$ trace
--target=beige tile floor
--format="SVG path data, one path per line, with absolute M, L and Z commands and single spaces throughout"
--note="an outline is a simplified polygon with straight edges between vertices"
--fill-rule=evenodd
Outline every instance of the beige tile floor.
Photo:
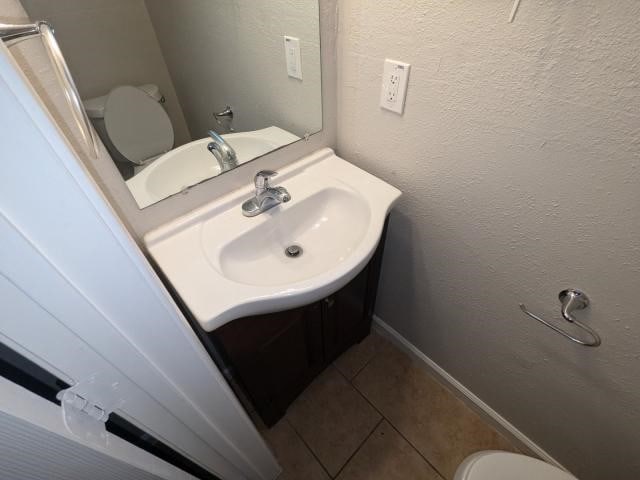
M 458 464 L 468 455 L 476 451 L 489 449 L 516 450 L 510 443 L 409 357 L 374 332 L 362 342 L 349 350 L 315 380 L 291 406 L 284 419 L 271 429 L 262 431 L 284 470 L 278 480 L 318 479 L 359 480 L 451 480 Z

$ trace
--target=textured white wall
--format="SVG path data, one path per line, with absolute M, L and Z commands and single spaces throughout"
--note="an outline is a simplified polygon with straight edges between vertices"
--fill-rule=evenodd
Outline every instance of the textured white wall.
M 171 72 L 192 133 L 197 138 L 206 136 L 207 130 L 216 127 L 212 115 L 230 105 L 234 107 L 234 124 L 237 131 L 253 130 L 275 125 L 301 136 L 319 131 L 322 127 L 322 110 L 318 0 L 145 0 L 166 60 Z M 287 77 L 282 35 L 300 36 L 303 70 L 303 81 Z
M 54 25 L 56 37 L 74 76 L 79 92 L 84 99 L 104 95 L 118 85 L 138 85 L 146 83 L 158 84 L 167 101 L 166 107 L 174 128 L 176 146 L 192 140 L 169 73 L 143 0 L 23 0 L 22 4 L 33 20 L 46 19 Z
M 471 2 L 341 0 L 338 45 L 338 153 L 406 192 L 392 217 L 376 314 L 583 479 L 640 479 L 640 27 L 640 3 L 634 0 L 612 2 L 523 0 L 514 24 L 507 23 L 512 1 L 496 0 Z M 567 287 L 582 287 L 592 298 L 592 306 L 578 316 L 602 334 L 603 344 L 596 350 L 575 345 L 520 313 L 517 302 L 523 302 L 534 311 L 558 321 L 558 292 Z M 402 118 L 377 107 L 384 57 L 413 63 L 405 113 Z

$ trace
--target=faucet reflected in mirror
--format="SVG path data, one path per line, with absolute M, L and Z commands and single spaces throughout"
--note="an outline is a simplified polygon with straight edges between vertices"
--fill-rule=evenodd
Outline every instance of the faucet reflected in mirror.
M 225 172 L 238 166 L 236 152 L 223 138 L 211 129 L 208 133 L 212 140 L 207 146 L 207 148 L 218 161 L 220 165 L 221 172 Z
M 132 0 L 128 2 L 104 2 L 100 0 L 73 0 L 64 8 L 55 8 L 49 0 L 21 0 L 31 19 L 48 18 L 55 22 L 56 36 L 79 91 L 86 113 L 140 208 L 145 207 L 282 147 L 322 130 L 321 79 L 318 0 L 302 0 L 294 4 L 281 0 L 213 0 L 206 2 L 194 0 Z M 302 64 L 295 77 L 289 75 L 283 41 L 284 36 L 299 38 Z M 225 58 L 233 58 L 232 62 L 224 61 L 225 68 L 218 67 Z

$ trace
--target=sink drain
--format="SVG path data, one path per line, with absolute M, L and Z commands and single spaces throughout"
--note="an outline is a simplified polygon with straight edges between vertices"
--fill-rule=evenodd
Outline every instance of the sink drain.
M 287 257 L 294 258 L 299 257 L 303 252 L 303 248 L 298 245 L 289 245 L 285 250 L 285 254 Z

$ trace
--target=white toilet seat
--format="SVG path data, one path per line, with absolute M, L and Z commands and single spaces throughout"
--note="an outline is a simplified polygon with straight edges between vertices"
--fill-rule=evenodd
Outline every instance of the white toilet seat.
M 537 459 L 523 455 L 499 451 L 482 451 L 474 454 L 466 458 L 457 469 L 454 480 L 578 480 L 574 476 L 554 466 Z
M 126 159 L 135 164 L 142 165 L 151 159 L 168 151 L 173 147 L 174 139 L 174 134 L 171 122 L 163 107 L 153 98 L 139 88 L 128 86 L 120 86 L 111 91 L 107 97 L 104 107 L 104 122 L 109 139 L 117 151 Z

